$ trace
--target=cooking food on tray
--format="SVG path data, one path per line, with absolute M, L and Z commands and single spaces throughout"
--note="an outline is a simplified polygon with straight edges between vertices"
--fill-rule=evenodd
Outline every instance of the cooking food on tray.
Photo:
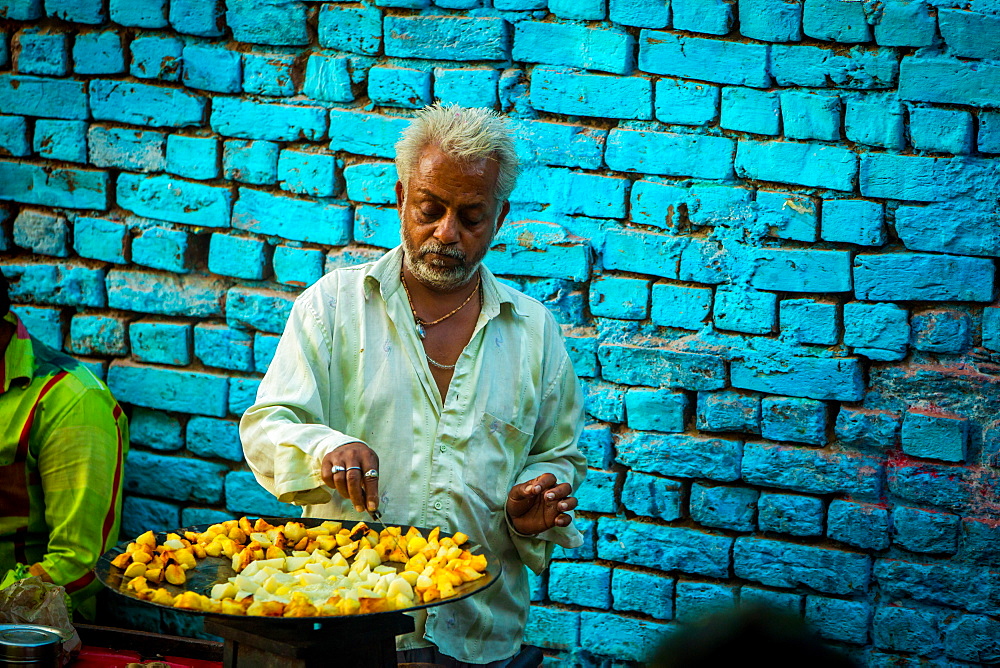
M 160 545 L 152 531 L 144 532 L 110 563 L 123 571 L 122 584 L 140 599 L 184 609 L 239 615 L 299 617 L 360 614 L 398 610 L 452 596 L 459 585 L 484 577 L 487 566 L 486 556 L 463 548 L 469 538 L 461 532 L 443 538 L 436 527 L 425 536 L 417 529 L 387 526 L 379 533 L 361 521 L 348 530 L 340 522 L 328 521 L 311 528 L 294 521 L 275 526 L 260 518 L 253 525 L 247 517 L 210 526 L 205 532 L 170 533 Z M 158 583 L 184 584 L 187 572 L 208 556 L 231 558 L 235 576 L 213 586 L 210 597 L 189 590 L 175 596 Z

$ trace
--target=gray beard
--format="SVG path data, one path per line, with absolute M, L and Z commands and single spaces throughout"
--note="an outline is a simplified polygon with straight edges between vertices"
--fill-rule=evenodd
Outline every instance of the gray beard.
M 470 261 L 464 252 L 444 246 L 432 239 L 427 242 L 419 249 L 415 247 L 405 231 L 401 230 L 401 238 L 404 251 L 404 265 L 423 284 L 440 291 L 453 291 L 469 283 L 481 266 L 483 255 Z M 429 253 L 439 254 L 460 260 L 460 265 L 446 266 L 424 258 Z

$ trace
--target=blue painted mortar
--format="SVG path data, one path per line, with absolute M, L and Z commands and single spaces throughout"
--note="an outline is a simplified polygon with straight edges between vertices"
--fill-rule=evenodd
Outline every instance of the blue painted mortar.
M 677 624 L 738 603 L 764 602 L 802 616 L 829 642 L 870 667 L 926 661 L 955 667 L 1000 661 L 1000 306 L 997 289 L 1000 105 L 1000 8 L 994 0 L 866 2 L 824 0 L 379 0 L 373 3 L 188 0 L 0 0 L 0 248 L 18 312 L 37 336 L 87 362 L 130 409 L 133 439 L 126 480 L 124 534 L 256 512 L 290 513 L 258 487 L 242 461 L 235 426 L 269 363 L 293 297 L 328 270 L 374 259 L 398 242 L 392 147 L 412 110 L 432 100 L 490 106 L 509 113 L 526 171 L 487 263 L 505 280 L 546 303 L 564 326 L 569 352 L 586 391 L 588 420 L 580 445 L 591 466 L 576 520 L 587 541 L 577 550 L 557 549 L 550 572 L 534 579 L 526 639 L 548 651 L 546 665 L 619 666 L 642 660 Z M 149 616 L 140 609 L 120 612 L 137 625 L 197 634 L 186 618 Z M 155 466 L 155 487 L 138 477 Z

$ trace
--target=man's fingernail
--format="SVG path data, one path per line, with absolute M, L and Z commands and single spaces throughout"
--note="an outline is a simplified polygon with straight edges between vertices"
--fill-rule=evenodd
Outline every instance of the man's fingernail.
M 534 493 L 540 493 L 542 490 L 540 486 L 535 486 L 533 490 Z
M 376 508 L 374 501 L 369 501 L 368 506 L 368 510 L 373 512 Z
M 363 506 L 359 505 L 355 505 L 355 508 L 356 512 L 363 512 L 364 510 Z
M 551 493 L 546 494 L 546 498 L 550 500 L 554 499 L 555 497 L 554 493 L 550 492 Z
M 559 503 L 559 509 L 562 510 L 566 510 L 568 506 L 569 505 L 565 503 L 561 503 L 560 505 Z

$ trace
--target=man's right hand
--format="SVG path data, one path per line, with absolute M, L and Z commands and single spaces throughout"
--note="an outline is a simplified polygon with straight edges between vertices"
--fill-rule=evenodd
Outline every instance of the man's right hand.
M 343 498 L 351 500 L 357 512 L 364 512 L 367 506 L 367 511 L 375 511 L 378 506 L 378 477 L 365 477 L 364 473 L 373 470 L 377 472 L 379 468 L 378 456 L 374 451 L 362 442 L 355 441 L 341 446 L 327 454 L 322 460 L 321 473 L 324 482 L 335 489 Z

